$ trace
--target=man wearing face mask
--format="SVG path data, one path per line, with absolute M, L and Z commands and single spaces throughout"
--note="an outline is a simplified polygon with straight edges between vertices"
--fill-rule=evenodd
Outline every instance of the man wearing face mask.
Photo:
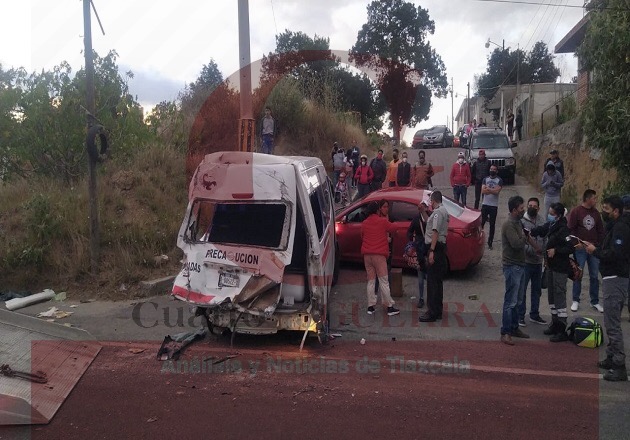
M 393 187 L 396 186 L 396 182 L 398 170 L 399 158 L 399 149 L 393 149 L 393 158 L 388 167 L 387 174 L 387 179 L 389 187 Z
M 481 195 L 481 190 L 484 179 L 489 176 L 490 166 L 490 161 L 486 157 L 485 150 L 481 149 L 479 152 L 478 158 L 473 164 L 471 172 L 473 178 L 475 183 L 475 196 L 474 209 L 478 209 L 480 201 Z
M 607 370 L 602 377 L 609 381 L 627 381 L 628 379 L 625 361 L 624 344 L 621 326 L 621 312 L 628 299 L 628 290 L 630 275 L 630 216 L 623 214 L 624 203 L 620 197 L 615 196 L 604 199 L 602 217 L 605 222 L 606 234 L 600 247 L 586 241 L 584 245 L 587 252 L 599 258 L 602 278 L 604 305 L 604 323 L 609 341 L 606 351 L 606 358 L 598 363 L 599 368 Z
M 542 268 L 543 258 L 542 251 L 546 246 L 546 237 L 538 237 L 533 239 L 536 246 L 529 243 L 526 244 L 525 253 L 525 276 L 519 292 L 517 307 L 519 322 L 519 326 L 526 326 L 525 322 L 525 318 L 527 302 L 527 286 L 531 282 L 530 300 L 531 308 L 530 306 L 529 321 L 543 325 L 548 324 L 540 315 L 539 310 L 540 298 L 542 294 L 541 282 L 542 276 Z M 527 210 L 521 221 L 523 228 L 530 231 L 545 224 L 547 219 L 539 214 L 539 198 L 533 197 L 527 201 Z
M 624 206 L 623 212 L 623 216 L 626 217 L 628 222 L 630 222 L 630 194 L 627 194 L 622 197 L 623 206 Z M 628 305 L 628 311 L 630 315 L 630 300 L 629 298 Z M 629 284 L 629 293 L 630 291 L 630 282 Z M 630 322 L 630 317 L 629 320 Z
M 498 175 L 498 169 L 496 165 L 491 165 L 489 172 L 489 176 L 484 179 L 482 185 L 483 202 L 481 212 L 482 222 L 481 227 L 484 228 L 486 221 L 489 221 L 490 227 L 489 226 L 488 245 L 489 249 L 492 250 L 492 247 L 495 230 L 496 219 L 498 210 L 499 194 L 501 191 L 503 185 L 503 181 Z
M 354 177 L 357 183 L 358 188 L 357 195 L 357 199 L 362 197 L 366 195 L 370 192 L 370 185 L 373 179 L 373 173 L 372 168 L 367 165 L 367 155 L 361 155 L 360 165 L 358 167 Z
M 431 193 L 430 199 L 433 211 L 427 221 L 424 240 L 428 248 L 427 261 L 427 312 L 419 317 L 419 322 L 434 322 L 439 319 L 442 319 L 443 307 L 443 278 L 447 270 L 446 245 L 446 237 L 448 230 L 448 226 L 449 216 L 448 212 L 442 203 L 442 194 L 439 190 Z
M 402 187 L 406 187 L 410 186 L 411 180 L 411 166 L 408 162 L 408 157 L 407 152 L 403 152 L 401 161 L 398 165 L 396 182 L 396 186 Z
M 433 166 L 425 161 L 425 151 L 421 149 L 418 153 L 418 161 L 413 167 L 411 180 L 412 182 L 412 186 L 419 189 L 429 189 L 432 185 L 431 179 L 434 174 Z
M 387 173 L 387 165 L 383 159 L 383 150 L 379 148 L 376 158 L 372 159 L 370 166 L 373 172 L 373 180 L 371 186 L 371 192 L 382 188 L 383 183 L 385 180 Z
M 462 207 L 466 205 L 467 190 L 471 182 L 471 173 L 470 166 L 465 162 L 464 153 L 460 152 L 458 155 L 458 160 L 452 167 L 450 175 L 450 183 L 453 188 L 454 198 L 457 203 L 461 203 Z
M 558 202 L 550 206 L 547 217 L 548 223 L 531 231 L 533 237 L 546 236 L 547 240 L 544 255 L 546 259 L 548 300 L 553 323 L 542 333 L 551 337 L 549 342 L 561 342 L 570 340 L 566 332 L 567 324 L 567 307 L 566 288 L 568 276 L 571 269 L 569 259 L 574 250 L 574 246 L 566 239 L 570 234 L 565 215 L 565 206 Z

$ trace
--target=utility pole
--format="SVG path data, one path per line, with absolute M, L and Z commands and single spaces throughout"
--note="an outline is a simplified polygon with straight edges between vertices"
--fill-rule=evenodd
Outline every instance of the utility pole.
M 466 114 L 466 121 L 467 123 L 470 122 L 470 84 L 468 81 L 467 85 L 467 89 Z
M 250 41 L 248 0 L 238 0 L 239 43 L 240 73 L 239 71 L 240 83 L 240 114 L 238 138 L 240 151 L 254 152 L 254 142 L 255 122 L 253 118 L 252 101 Z
M 97 162 L 88 153 L 89 175 L 89 208 L 90 242 L 90 262 L 91 272 L 93 276 L 98 275 L 100 255 L 100 231 L 98 213 L 97 180 L 96 171 Z M 94 72 L 91 27 L 91 11 L 90 13 L 91 0 L 83 0 L 84 30 L 84 47 L 86 83 L 87 132 L 95 123 Z
M 451 113 L 451 131 L 455 132 L 455 128 L 454 107 L 454 95 L 453 76 L 451 79 L 451 101 L 452 106 Z

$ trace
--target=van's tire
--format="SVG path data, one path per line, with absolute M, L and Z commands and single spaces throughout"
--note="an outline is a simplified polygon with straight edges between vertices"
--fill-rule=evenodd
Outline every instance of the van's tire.
M 338 246 L 335 246 L 335 257 L 333 275 L 332 282 L 332 286 L 334 286 L 338 283 L 340 268 L 340 255 Z
M 95 162 L 99 160 L 99 156 L 105 154 L 109 148 L 107 136 L 105 129 L 102 125 L 93 125 L 88 131 L 86 139 L 86 143 L 88 154 L 91 160 Z M 100 154 L 96 144 L 96 139 L 98 135 L 100 143 Z

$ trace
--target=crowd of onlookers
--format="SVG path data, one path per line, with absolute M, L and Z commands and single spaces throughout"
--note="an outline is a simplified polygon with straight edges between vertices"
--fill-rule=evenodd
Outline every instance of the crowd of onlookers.
M 403 151 L 401 155 L 399 149 L 394 148 L 392 152 L 392 160 L 388 162 L 384 160 L 384 153 L 382 149 L 378 150 L 377 155 L 368 161 L 368 156 L 362 153 L 353 139 L 351 147 L 345 150 L 335 141 L 331 155 L 333 167 L 333 174 L 336 196 L 338 200 L 350 200 L 349 189 L 356 189 L 356 199 L 360 198 L 371 192 L 382 188 L 395 186 L 428 189 L 432 187 L 432 179 L 434 172 L 432 165 L 426 161 L 426 155 L 423 149 L 418 151 L 418 160 L 413 164 L 409 162 L 408 152 Z
M 569 210 L 560 201 L 564 177 L 564 165 L 556 150 L 551 150 L 540 183 L 544 196 L 543 203 L 535 196 L 526 201 L 520 196 L 512 196 L 507 203 L 509 214 L 501 229 L 502 260 L 505 288 L 500 341 L 508 345 L 515 345 L 513 338 L 530 338 L 521 328 L 526 326 L 528 287 L 530 299 L 529 322 L 548 326 L 543 332 L 554 342 L 569 341 L 567 288 L 568 280 L 572 280 L 571 312 L 579 311 L 582 286 L 582 270 L 588 265 L 590 307 L 603 314 L 608 343 L 605 357 L 597 366 L 605 370 L 604 379 L 612 381 L 627 381 L 621 319 L 621 313 L 628 300 L 630 284 L 630 195 L 605 197 L 598 211 L 598 195 L 592 188 L 584 191 L 581 203 Z M 407 235 L 410 243 L 405 249 L 416 254 L 419 293 L 418 308 L 425 308 L 423 291 L 426 278 L 427 292 L 427 310 L 418 318 L 422 322 L 431 322 L 442 319 L 443 279 L 446 272 L 446 252 L 449 215 L 442 203 L 441 191 L 433 191 L 429 202 L 419 202 L 418 217 L 411 222 Z M 399 314 L 389 292 L 387 261 L 389 256 L 388 235 L 393 226 L 388 220 L 388 203 L 384 200 L 370 203 L 369 215 L 362 225 L 363 250 L 368 280 L 368 314 L 375 313 L 376 298 L 375 289 L 376 283 L 389 315 Z M 469 186 L 473 178 L 480 183 L 475 195 L 475 209 L 481 201 L 482 225 L 489 221 L 488 247 L 492 249 L 496 217 L 500 204 L 499 197 L 503 184 L 495 165 L 482 163 L 486 160 L 482 151 L 471 171 L 463 157 L 459 157 L 450 174 L 455 196 L 465 205 L 467 196 L 454 188 L 459 184 Z M 418 165 L 430 168 L 420 150 L 418 163 L 412 168 L 404 155 L 400 161 L 395 150 L 394 160 L 381 173 L 378 187 L 400 185 L 429 188 L 431 172 L 418 173 Z M 375 177 L 373 163 L 382 159 L 382 152 L 368 165 L 364 154 L 355 174 L 357 185 L 365 185 L 368 192 Z M 547 290 L 547 297 L 551 321 L 547 322 L 540 315 L 540 300 L 543 288 Z M 599 302 L 601 283 L 603 305 Z

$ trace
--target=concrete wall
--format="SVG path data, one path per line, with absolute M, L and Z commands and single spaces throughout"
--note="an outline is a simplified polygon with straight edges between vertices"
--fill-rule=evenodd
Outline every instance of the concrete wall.
M 475 119 L 479 122 L 479 117 L 483 118 L 489 127 L 493 127 L 497 124 L 493 119 L 493 114 L 485 112 L 483 108 L 484 101 L 484 97 L 471 97 L 470 102 L 470 120 Z M 466 120 L 466 105 L 467 99 L 465 98 L 460 107 L 455 120 L 456 127 L 454 131 L 456 131 L 469 121 Z
M 594 189 L 600 197 L 608 185 L 615 181 L 617 177 L 615 170 L 603 169 L 601 162 L 601 151 L 590 148 L 585 144 L 578 119 L 577 118 L 552 129 L 543 135 L 519 142 L 517 147 L 513 149 L 515 155 L 517 159 L 517 173 L 523 176 L 536 188 L 541 192 L 540 183 L 546 160 L 549 156 L 549 151 L 556 148 L 559 152 L 559 157 L 564 161 L 565 175 L 565 185 L 562 192 L 562 201 L 569 208 L 574 206 L 580 202 L 583 192 L 587 189 Z

